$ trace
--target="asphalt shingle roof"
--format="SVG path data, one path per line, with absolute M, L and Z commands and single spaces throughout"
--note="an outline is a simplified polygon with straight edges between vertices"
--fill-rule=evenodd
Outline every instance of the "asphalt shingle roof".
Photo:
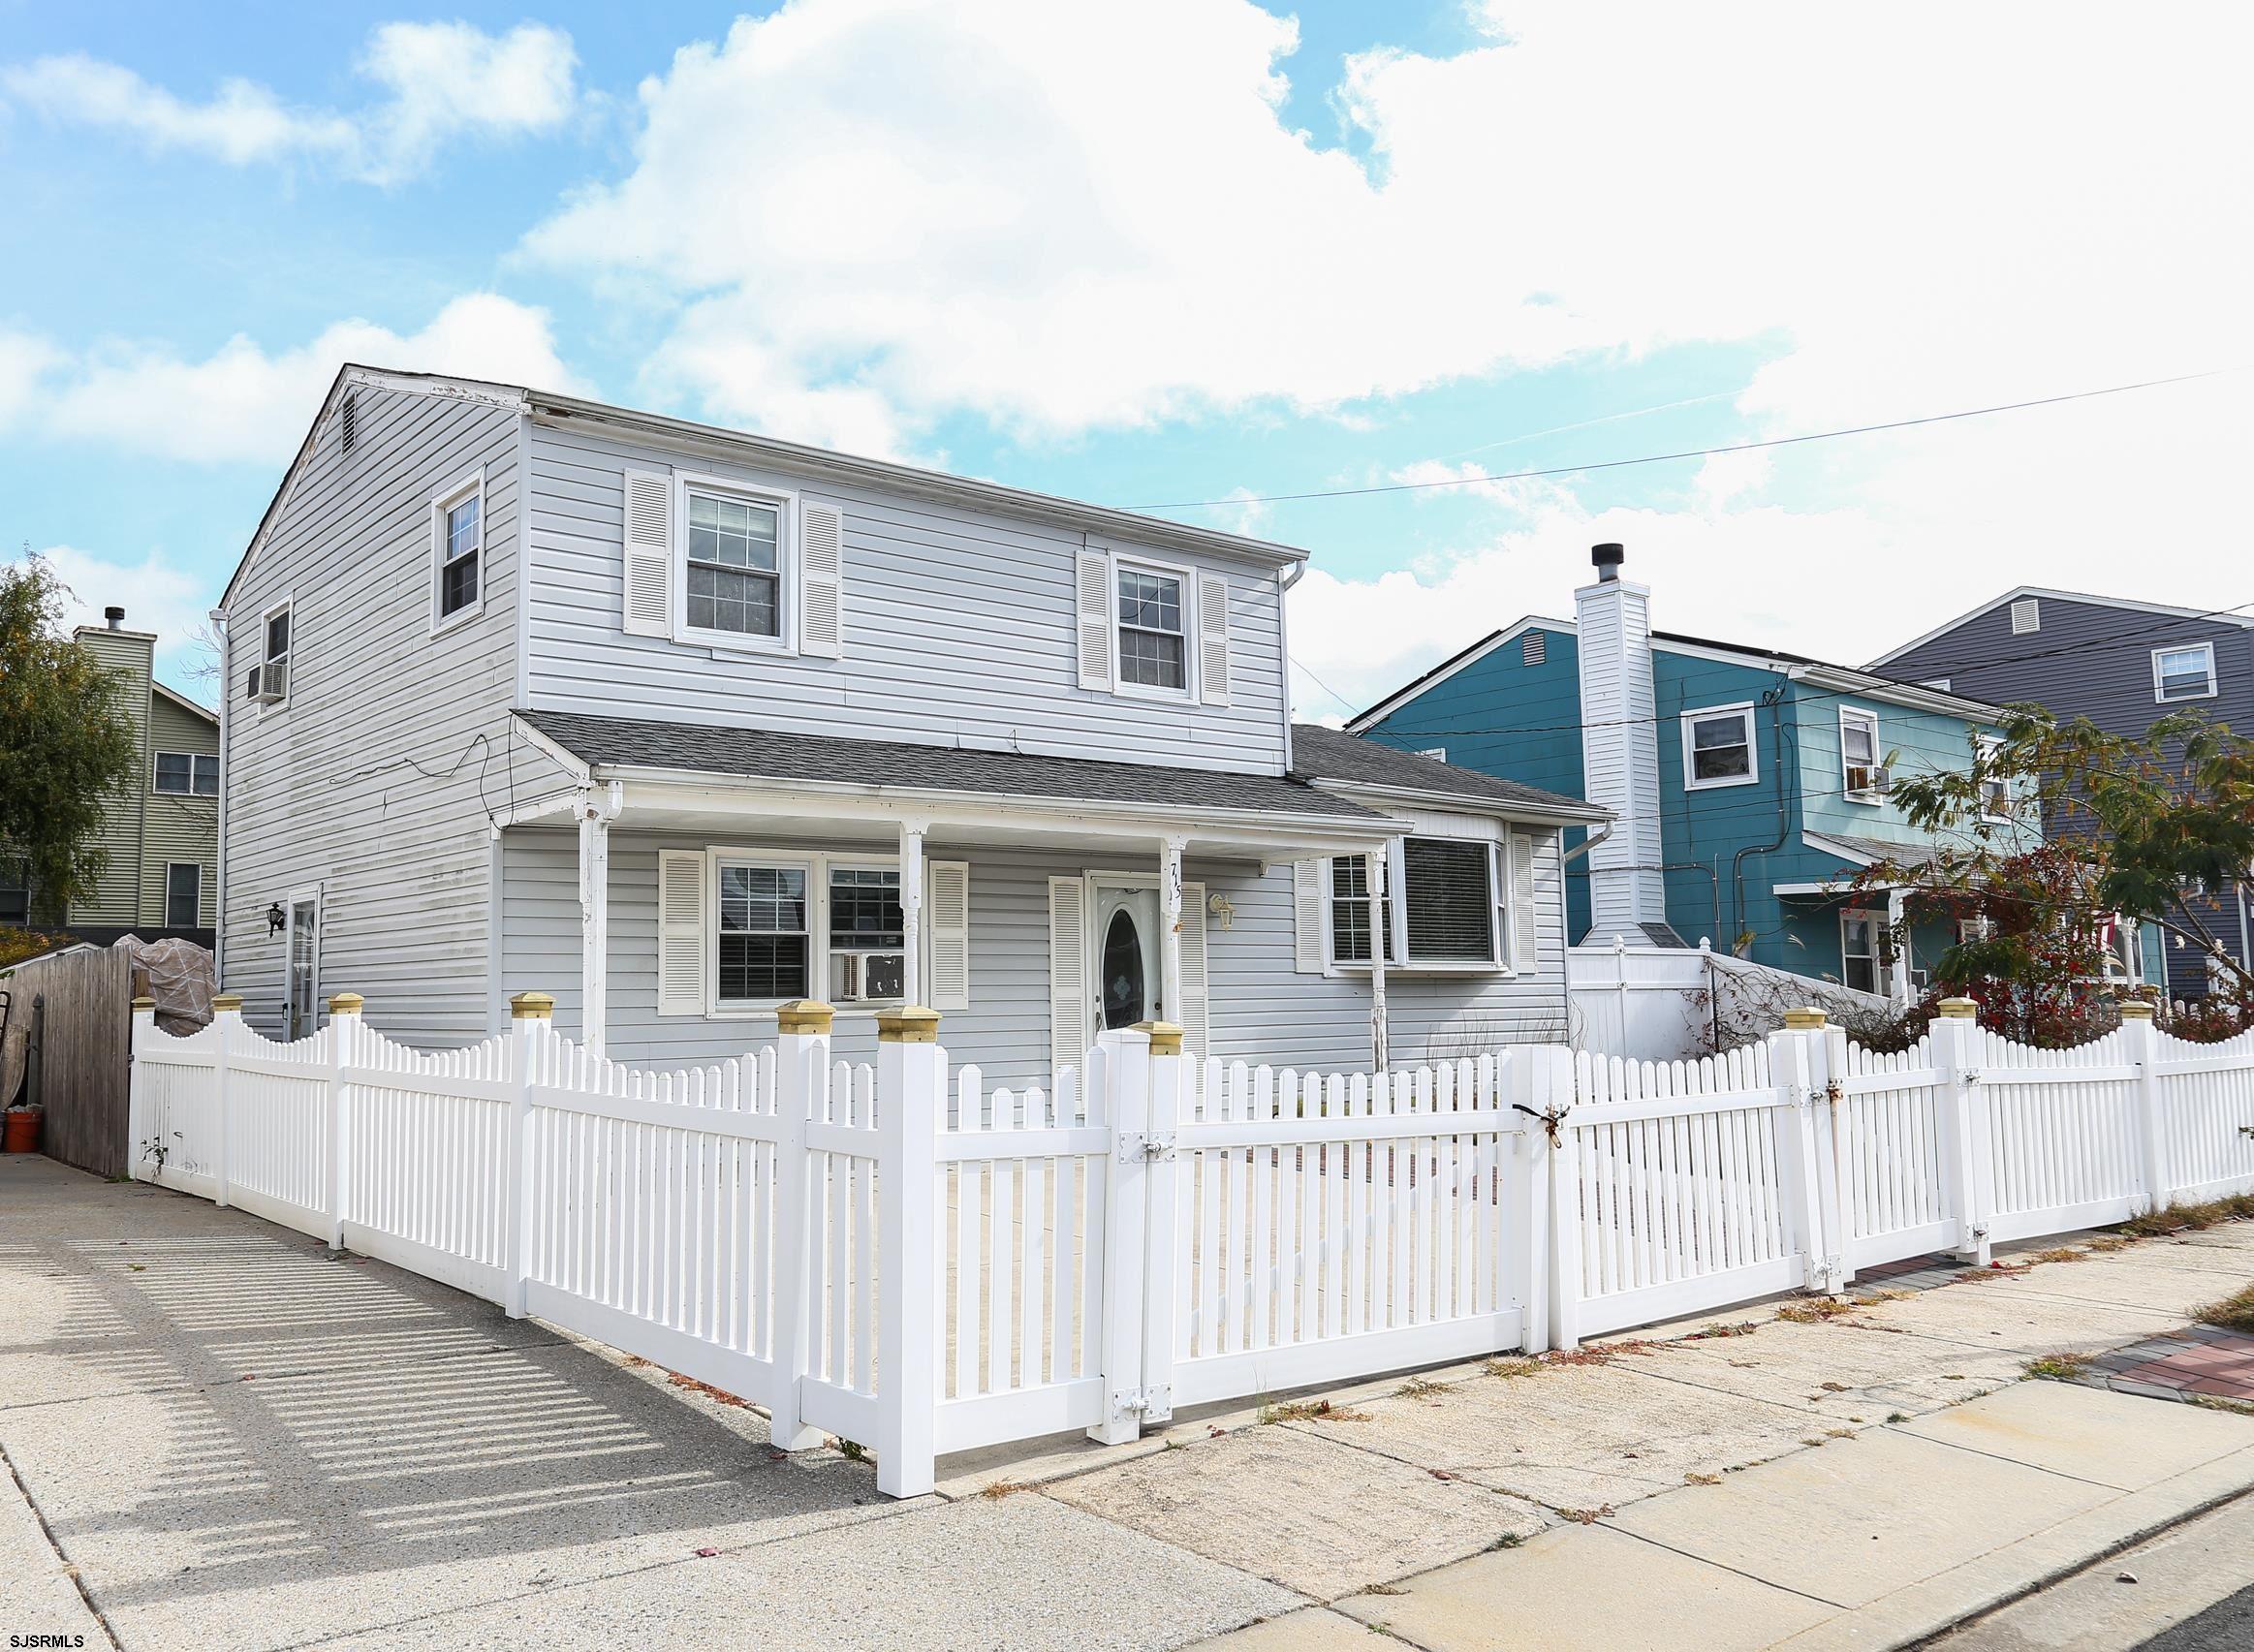
M 1374 740 L 1318 725 L 1293 725 L 1294 772 L 1307 778 L 1449 795 L 1498 806 L 1524 805 L 1550 812 L 1572 811 L 1602 820 L 1606 811 L 1586 801 L 1425 757 Z
M 987 794 L 1005 796 L 1144 804 L 1186 811 L 1232 810 L 1330 818 L 1344 823 L 1381 819 L 1381 815 L 1299 778 L 1042 756 L 897 742 L 786 733 L 753 728 L 694 725 L 535 709 L 517 712 L 518 718 L 590 765 L 660 767 L 774 780 Z

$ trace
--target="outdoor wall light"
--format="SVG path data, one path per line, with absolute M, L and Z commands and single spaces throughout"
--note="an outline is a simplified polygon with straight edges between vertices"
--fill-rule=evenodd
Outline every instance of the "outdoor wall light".
M 287 915 L 279 902 L 270 903 L 266 916 L 269 926 L 269 934 L 281 932 L 287 925 Z

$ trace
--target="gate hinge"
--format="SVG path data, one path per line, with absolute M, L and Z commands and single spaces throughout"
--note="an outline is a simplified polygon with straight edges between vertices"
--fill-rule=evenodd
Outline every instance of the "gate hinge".
M 1138 1416 L 1143 1423 L 1162 1422 L 1170 1419 L 1172 1415 L 1172 1394 L 1171 1384 L 1140 1389 L 1122 1390 L 1113 1395 L 1113 1413 Z

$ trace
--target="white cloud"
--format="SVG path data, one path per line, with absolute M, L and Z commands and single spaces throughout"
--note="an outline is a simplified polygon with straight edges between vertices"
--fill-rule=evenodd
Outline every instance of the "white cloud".
M 230 78 L 207 102 L 190 102 L 122 67 L 79 53 L 45 57 L 0 70 L 0 91 L 51 120 L 131 133 L 152 149 L 202 153 L 235 166 L 307 159 L 379 185 L 398 182 L 424 168 L 444 141 L 457 136 L 498 137 L 553 130 L 569 118 L 578 102 L 574 82 L 577 59 L 568 33 L 528 22 L 492 37 L 464 22 L 392 23 L 375 29 L 356 68 L 391 95 L 357 113 L 290 108 L 270 88 Z
M 492 294 L 469 294 L 451 300 L 422 330 L 404 336 L 364 320 L 340 321 L 304 345 L 272 354 L 239 334 L 207 358 L 190 360 L 163 347 L 112 343 L 73 358 L 46 346 L 35 384 L 39 408 L 36 434 L 109 442 L 127 450 L 185 460 L 284 462 L 290 456 L 339 366 L 345 362 L 447 373 L 558 390 L 581 389 L 557 356 L 547 312 Z M 0 417 L 7 412 L 5 341 L 0 341 Z M 27 427 L 28 401 L 18 401 L 16 423 Z
M 157 633 L 158 675 L 195 697 L 210 701 L 213 693 L 200 684 L 198 672 L 209 662 L 201 639 L 215 593 L 158 550 L 151 550 L 136 565 L 68 545 L 51 545 L 33 553 L 47 562 L 67 589 L 66 625 L 103 625 L 105 608 L 117 605 L 126 608 L 125 626 Z

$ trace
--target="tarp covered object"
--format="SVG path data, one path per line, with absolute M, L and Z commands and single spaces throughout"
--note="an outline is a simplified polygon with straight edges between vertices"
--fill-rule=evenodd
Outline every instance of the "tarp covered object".
M 155 1000 L 157 1026 L 175 1036 L 185 1036 L 210 1023 L 215 981 L 212 951 L 181 938 L 149 941 L 129 935 L 115 942 L 115 948 L 131 956 L 134 970 L 145 973 L 148 995 Z

